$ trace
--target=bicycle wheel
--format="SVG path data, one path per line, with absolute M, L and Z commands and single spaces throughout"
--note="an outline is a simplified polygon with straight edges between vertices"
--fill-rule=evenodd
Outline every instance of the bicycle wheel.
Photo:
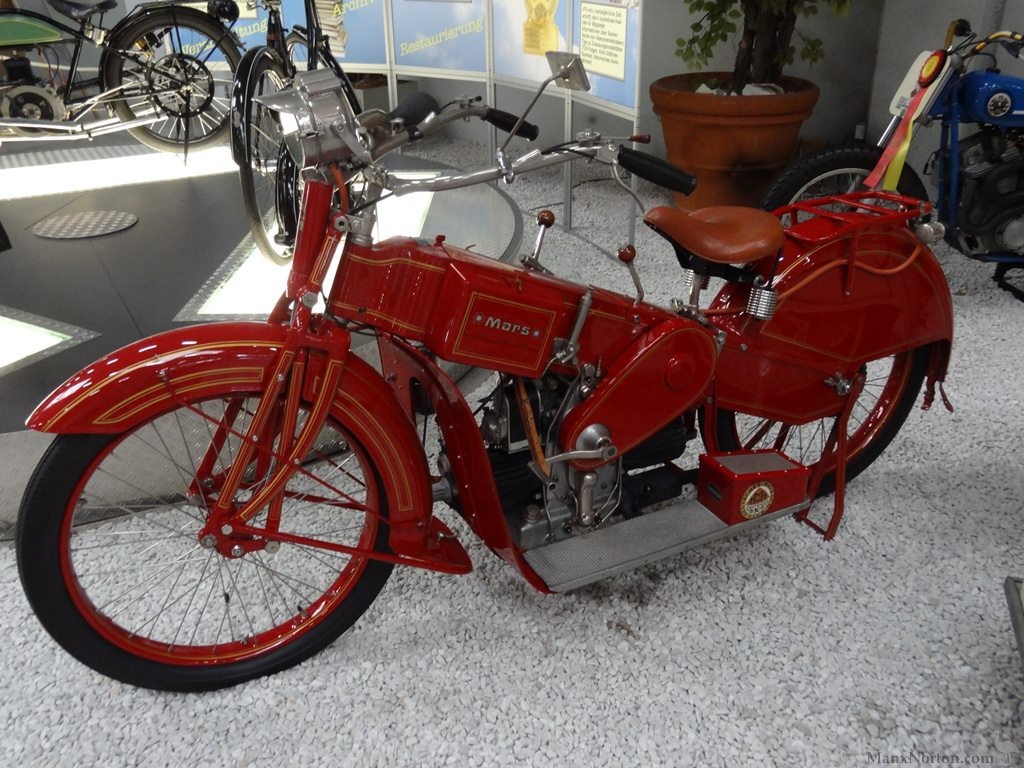
M 868 363 L 866 380 L 848 423 L 848 454 L 846 478 L 849 482 L 876 460 L 895 437 L 909 414 L 920 391 L 930 348 L 926 346 Z M 716 433 L 707 440 L 709 449 L 721 451 L 775 448 L 814 470 L 824 461 L 826 474 L 819 488 L 818 496 L 831 493 L 835 486 L 835 459 L 833 453 L 822 455 L 834 421 L 833 417 L 799 425 L 787 424 L 719 408 L 716 414 Z
M 225 139 L 229 128 L 229 103 L 231 86 L 240 55 L 232 34 L 212 17 L 189 8 L 170 6 L 162 10 L 147 14 L 115 31 L 108 42 L 101 64 L 101 75 L 104 89 L 112 92 L 112 113 L 125 122 L 152 118 L 151 124 L 129 129 L 132 136 L 148 146 L 163 151 L 178 152 L 188 148 L 199 149 L 215 145 Z
M 305 545 L 267 542 L 242 554 L 221 554 L 225 547 L 197 537 L 257 405 L 257 396 L 228 395 L 185 403 L 120 435 L 59 435 L 39 464 L 27 488 L 19 517 L 16 540 L 20 577 L 32 608 L 53 638 L 81 662 L 106 675 L 134 685 L 167 690 L 204 690 L 224 687 L 290 667 L 319 651 L 351 626 L 374 600 L 392 571 L 392 564 Z M 261 511 L 249 524 L 353 547 L 387 552 L 388 503 L 367 452 L 341 423 L 329 419 L 308 458 L 287 484 L 280 504 Z M 268 476 L 274 462 L 265 454 L 248 468 L 235 503 L 242 504 Z
M 775 180 L 762 201 L 762 208 L 772 211 L 799 201 L 849 193 L 864 190 L 863 182 L 871 172 L 881 157 L 883 149 L 875 147 L 846 146 L 822 150 L 807 156 L 789 168 Z M 899 193 L 913 198 L 928 201 L 928 193 L 919 177 L 909 166 L 904 166 L 896 188 Z
M 239 166 L 240 182 L 250 231 L 261 253 L 275 263 L 284 264 L 290 260 L 294 246 L 300 197 L 298 169 L 285 148 L 280 121 L 276 115 L 255 100 L 286 88 L 290 82 L 283 65 L 270 50 L 264 50 L 254 61 L 242 86 L 245 90 L 242 110 L 249 118 L 243 128 L 245 135 L 245 156 Z

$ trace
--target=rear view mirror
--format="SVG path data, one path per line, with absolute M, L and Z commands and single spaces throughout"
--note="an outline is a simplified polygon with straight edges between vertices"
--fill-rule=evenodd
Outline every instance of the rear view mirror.
M 590 91 L 590 85 L 586 70 L 579 54 L 564 52 L 548 51 L 546 55 L 552 74 L 556 78 L 554 82 L 571 90 Z

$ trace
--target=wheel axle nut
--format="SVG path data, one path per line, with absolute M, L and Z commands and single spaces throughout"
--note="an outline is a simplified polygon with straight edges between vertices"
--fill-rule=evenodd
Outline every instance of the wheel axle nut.
M 244 548 L 238 544 L 234 544 L 231 549 L 230 552 L 232 556 L 237 558 L 242 556 L 245 552 Z

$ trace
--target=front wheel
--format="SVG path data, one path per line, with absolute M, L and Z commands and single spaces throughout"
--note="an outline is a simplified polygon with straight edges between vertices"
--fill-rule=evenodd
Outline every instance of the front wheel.
M 762 202 L 762 208 L 771 211 L 801 201 L 859 191 L 863 189 L 863 182 L 875 167 L 884 152 L 880 147 L 846 146 L 823 150 L 809 155 L 789 167 L 773 182 Z M 909 166 L 904 166 L 897 187 L 899 193 L 916 199 L 928 201 L 929 197 L 926 189 L 918 176 Z
M 276 541 L 272 537 L 222 542 L 198 535 L 253 416 L 259 397 L 234 394 L 188 401 L 119 435 L 59 435 L 42 459 L 26 490 L 15 535 L 19 572 L 28 600 L 44 627 L 65 650 L 95 670 L 129 684 L 165 690 L 208 691 L 288 668 L 319 651 L 350 627 L 375 599 L 392 571 L 392 564 L 311 545 Z M 343 423 L 329 418 L 309 455 L 278 497 L 249 522 L 252 526 L 364 550 L 387 551 L 388 503 L 370 456 Z M 234 504 L 241 505 L 272 472 L 281 432 L 268 428 L 259 457 L 247 468 Z
M 852 480 L 878 458 L 895 437 L 912 409 L 922 385 L 930 347 L 924 347 L 868 362 L 864 385 L 849 419 L 846 477 L 847 481 Z M 777 449 L 814 471 L 820 467 L 825 473 L 817 495 L 831 494 L 835 487 L 835 452 L 825 452 L 826 443 L 835 422 L 834 418 L 823 419 L 805 424 L 795 425 L 720 409 L 716 412 L 716 431 L 705 438 L 709 449 L 715 451 Z
M 110 110 L 123 122 L 150 120 L 148 124 L 131 128 L 129 132 L 140 142 L 160 151 L 178 152 L 217 145 L 226 138 L 229 127 L 229 106 L 231 83 L 241 57 L 232 34 L 213 17 L 190 8 L 170 5 L 164 9 L 149 13 L 114 30 L 106 46 L 101 63 L 101 74 L 104 90 L 109 92 Z

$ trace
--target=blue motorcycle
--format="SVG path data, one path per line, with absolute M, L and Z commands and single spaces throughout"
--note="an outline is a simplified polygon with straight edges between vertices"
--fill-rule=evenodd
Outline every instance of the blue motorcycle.
M 927 201 L 930 197 L 919 176 L 904 161 L 916 126 L 941 121 L 940 147 L 930 158 L 924 172 L 937 174 L 936 218 L 943 227 L 945 240 L 955 249 L 974 260 L 996 263 L 995 281 L 1024 302 L 1024 291 L 1005 280 L 1009 270 L 1024 268 L 1024 80 L 999 73 L 991 47 L 999 44 L 1020 59 L 1024 35 L 1002 30 L 979 40 L 964 19 L 949 24 L 944 49 L 920 54 L 891 103 L 893 118 L 877 146 L 851 145 L 828 148 L 806 156 L 783 172 L 767 193 L 762 205 L 770 211 L 798 201 L 847 192 L 863 187 L 892 190 Z M 961 125 L 975 125 L 979 130 L 962 138 Z M 988 68 L 970 67 L 985 58 L 992 60 Z

